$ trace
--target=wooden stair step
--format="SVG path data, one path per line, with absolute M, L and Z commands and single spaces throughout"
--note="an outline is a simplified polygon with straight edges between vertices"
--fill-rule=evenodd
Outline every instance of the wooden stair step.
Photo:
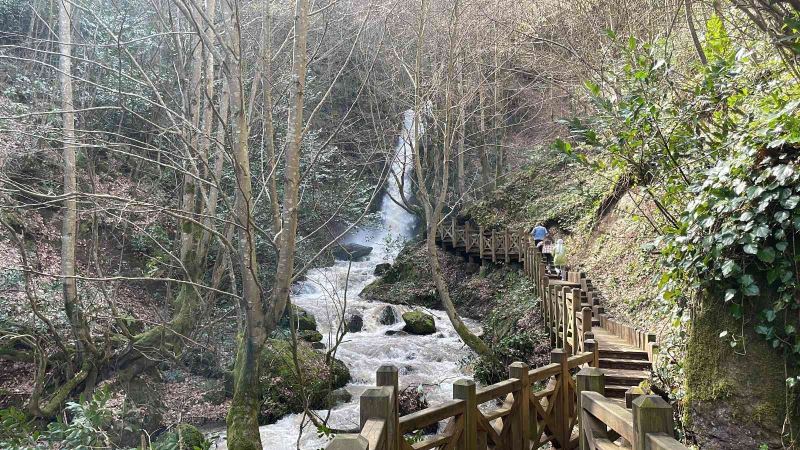
M 599 355 L 601 359 L 631 360 L 648 361 L 648 355 L 646 351 L 635 349 L 627 350 L 623 350 L 605 349 L 601 348 L 599 351 Z
M 605 385 L 605 397 L 610 398 L 624 398 L 627 391 L 632 386 L 609 385 Z
M 643 381 L 649 379 L 649 372 L 641 370 L 609 369 L 601 369 L 604 372 L 606 385 L 637 386 Z
M 635 360 L 629 359 L 610 359 L 601 357 L 599 362 L 600 364 L 600 368 L 613 368 L 620 369 L 643 370 L 648 370 L 652 368 L 652 364 L 648 361 Z

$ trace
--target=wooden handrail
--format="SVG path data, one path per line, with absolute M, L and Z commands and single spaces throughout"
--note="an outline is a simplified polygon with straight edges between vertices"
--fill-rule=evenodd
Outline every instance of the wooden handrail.
M 438 448 L 504 448 L 515 450 L 538 448 L 550 442 L 561 448 L 575 448 L 578 444 L 573 437 L 573 427 L 578 424 L 581 449 L 619 448 L 613 441 L 624 438 L 634 450 L 682 450 L 687 449 L 671 437 L 671 407 L 655 396 L 636 396 L 632 388 L 632 412 L 604 396 L 603 384 L 587 376 L 587 369 L 594 376 L 601 376 L 599 357 L 600 348 L 592 328 L 597 325 L 631 345 L 646 351 L 651 362 L 658 349 L 655 335 L 621 323 L 608 315 L 600 304 L 600 295 L 584 272 L 565 269 L 560 280 L 550 273 L 542 255 L 523 231 L 486 229 L 468 223 L 460 227 L 454 219 L 440 226 L 435 233 L 442 242 L 483 260 L 521 263 L 523 272 L 533 279 L 540 299 L 543 318 L 553 347 L 550 364 L 531 369 L 523 363 L 511 364 L 508 379 L 477 389 L 473 381 L 460 380 L 453 384 L 453 399 L 401 417 L 398 411 L 398 377 L 396 367 L 384 366 L 377 371 L 377 388 L 367 389 L 361 397 L 361 430 L 359 434 L 337 436 L 328 446 L 328 450 L 424 450 Z M 443 421 L 447 423 L 441 432 L 413 444 L 405 443 L 403 436 Z M 500 399 L 503 405 L 488 408 L 478 406 Z M 573 370 L 582 367 L 576 378 L 572 379 Z
M 674 439 L 673 411 L 671 406 L 658 396 L 652 395 L 639 395 L 631 403 L 632 411 L 615 402 L 604 397 L 605 383 L 603 371 L 592 368 L 584 368 L 577 375 L 576 383 L 579 397 L 579 445 L 581 450 L 610 448 L 610 444 L 620 438 L 633 450 L 689 450 L 686 446 Z

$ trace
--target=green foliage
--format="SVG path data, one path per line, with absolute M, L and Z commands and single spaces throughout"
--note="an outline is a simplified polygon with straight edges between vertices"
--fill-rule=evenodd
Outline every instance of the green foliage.
M 5 409 L 0 409 L 0 448 L 11 450 L 23 450 L 57 448 L 62 448 L 74 450 L 88 450 L 96 448 L 114 448 L 109 433 L 112 422 L 112 410 L 105 405 L 110 397 L 108 390 L 102 389 L 97 391 L 91 400 L 82 400 L 78 402 L 68 402 L 65 409 L 65 414 L 55 422 L 49 424 L 46 430 L 42 431 L 25 413 L 15 408 Z
M 486 385 L 507 379 L 509 364 L 518 361 L 523 361 L 534 367 L 543 363 L 548 355 L 547 336 L 543 331 L 540 312 L 533 283 L 524 276 L 511 272 L 506 280 L 511 286 L 507 291 L 499 295 L 498 303 L 482 323 L 484 333 L 482 339 L 493 351 L 495 358 L 478 357 L 473 362 L 475 379 Z
M 101 389 L 88 401 L 82 399 L 78 402 L 67 402 L 66 411 L 71 420 L 65 422 L 61 419 L 49 425 L 47 439 L 51 442 L 58 442 L 62 447 L 77 450 L 88 450 L 99 447 L 111 447 L 111 439 L 108 433 L 112 419 L 112 412 L 106 405 L 110 395 L 109 390 Z
M 28 418 L 24 412 L 16 408 L 10 408 L 6 409 L 0 409 L 0 448 L 11 450 L 33 449 L 46 448 L 45 444 L 40 441 L 41 433 Z

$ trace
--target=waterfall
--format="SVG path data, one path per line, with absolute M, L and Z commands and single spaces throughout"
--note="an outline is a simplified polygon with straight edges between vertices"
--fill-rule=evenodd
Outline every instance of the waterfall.
M 387 336 L 387 331 L 395 332 L 403 329 L 404 321 L 389 325 L 380 324 L 379 318 L 385 307 L 393 308 L 398 319 L 409 307 L 362 300 L 356 296 L 365 286 L 375 280 L 374 270 L 377 263 L 392 262 L 396 256 L 397 246 L 385 246 L 386 237 L 406 239 L 412 236 L 415 216 L 396 204 L 391 198 L 399 199 L 401 179 L 404 192 L 409 193 L 413 166 L 413 153 L 414 113 L 410 110 L 404 113 L 403 125 L 391 165 L 392 170 L 382 202 L 380 228 L 360 231 L 347 238 L 349 242 L 367 243 L 375 248 L 366 260 L 353 262 L 336 261 L 333 266 L 313 269 L 292 295 L 292 303 L 314 314 L 326 345 L 330 345 L 334 331 L 344 315 L 359 314 L 363 319 L 363 331 L 348 334 L 335 355 L 350 368 L 352 380 L 345 388 L 352 396 L 352 401 L 336 406 L 331 412 L 329 427 L 341 429 L 356 429 L 359 425 L 359 396 L 366 388 L 376 385 L 375 371 L 380 365 L 390 364 L 398 367 L 400 374 L 400 389 L 412 384 L 426 385 L 426 396 L 432 405 L 452 399 L 452 382 L 466 375 L 462 372 L 461 359 L 465 352 L 463 344 L 443 311 L 427 311 L 435 316 L 437 332 L 426 336 L 395 334 Z M 307 424 L 299 437 L 302 415 L 290 414 L 274 424 L 260 427 L 260 431 L 265 450 L 295 450 L 298 441 L 302 450 L 313 450 L 324 448 L 328 440 L 319 436 L 312 425 Z M 223 431 L 212 448 L 219 450 L 226 449 Z M 465 319 L 468 328 L 476 332 L 480 329 L 477 323 Z
M 388 178 L 386 191 L 382 199 L 381 218 L 385 232 L 390 235 L 396 235 L 402 238 L 407 238 L 411 236 L 416 217 L 395 202 L 402 202 L 401 189 L 406 199 L 410 200 L 409 195 L 411 191 L 412 173 L 414 168 L 413 159 L 413 147 L 415 128 L 415 114 L 413 110 L 406 110 L 403 115 L 403 127 L 398 140 L 391 163 L 391 171 Z M 420 123 L 417 131 L 422 135 L 422 124 Z

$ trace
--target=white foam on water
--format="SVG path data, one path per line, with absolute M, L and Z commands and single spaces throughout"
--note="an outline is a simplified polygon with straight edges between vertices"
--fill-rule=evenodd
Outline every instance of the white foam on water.
M 350 370 L 352 381 L 344 388 L 352 394 L 352 401 L 335 407 L 331 412 L 328 427 L 336 429 L 357 429 L 359 424 L 358 397 L 364 389 L 375 385 L 375 371 L 379 366 L 390 364 L 399 368 L 401 389 L 412 384 L 424 385 L 427 398 L 432 405 L 452 399 L 452 382 L 469 376 L 462 371 L 460 360 L 470 352 L 463 344 L 443 311 L 428 311 L 435 316 L 437 332 L 428 336 L 402 335 L 387 336 L 386 331 L 402 329 L 403 323 L 399 316 L 409 308 L 378 302 L 371 302 L 358 298 L 359 292 L 377 277 L 373 274 L 376 264 L 394 261 L 397 249 L 395 245 L 386 246 L 387 238 L 406 239 L 411 237 L 416 218 L 389 198 L 399 199 L 400 185 L 397 180 L 403 180 L 404 190 L 410 192 L 413 152 L 411 136 L 414 132 L 414 112 L 409 110 L 404 113 L 403 129 L 396 148 L 392 166 L 394 176 L 390 176 L 381 212 L 383 226 L 379 229 L 363 230 L 349 237 L 348 241 L 373 246 L 373 251 L 364 261 L 336 261 L 333 266 L 314 269 L 307 274 L 307 279 L 294 290 L 292 302 L 314 314 L 325 343 L 330 347 L 337 326 L 342 318 L 342 310 L 346 300 L 345 316 L 358 313 L 363 319 L 363 328 L 361 332 L 347 334 L 336 355 Z M 307 422 L 300 437 L 302 415 L 291 414 L 270 425 L 262 426 L 260 430 L 264 450 L 291 450 L 299 448 L 303 450 L 313 450 L 324 448 L 330 438 L 319 436 L 315 427 Z M 400 323 L 383 326 L 378 320 L 385 307 L 393 308 Z M 221 450 L 226 448 L 223 434 L 217 441 L 214 448 Z M 465 320 L 468 327 L 474 331 L 480 330 L 476 322 Z M 327 411 L 320 411 L 325 418 Z

